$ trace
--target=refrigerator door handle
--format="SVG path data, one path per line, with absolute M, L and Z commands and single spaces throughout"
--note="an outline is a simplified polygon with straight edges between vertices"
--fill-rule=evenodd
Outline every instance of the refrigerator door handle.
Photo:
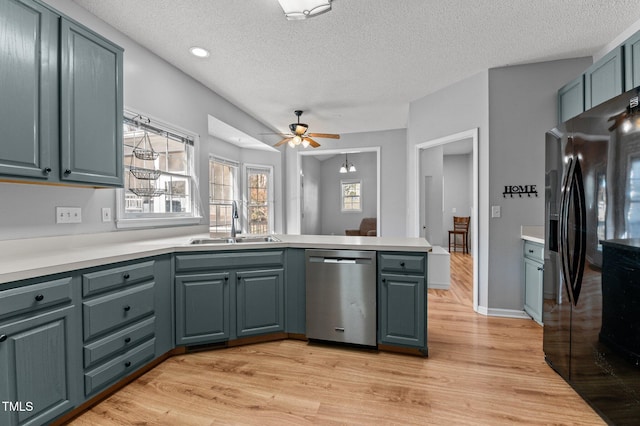
M 561 223 L 562 269 L 566 287 L 573 305 L 577 305 L 581 289 L 586 257 L 586 212 L 584 186 L 579 158 L 574 158 L 569 161 L 563 194 Z M 573 218 L 573 223 L 569 220 Z
M 572 304 L 573 302 L 573 293 L 570 283 L 571 281 L 570 276 L 568 259 L 566 259 L 569 247 L 568 246 L 568 223 L 569 219 L 568 202 L 571 193 L 570 178 L 573 172 L 573 158 L 569 158 L 565 168 L 566 172 L 563 181 L 561 193 L 559 224 L 559 243 L 560 259 L 562 276 L 567 293 Z

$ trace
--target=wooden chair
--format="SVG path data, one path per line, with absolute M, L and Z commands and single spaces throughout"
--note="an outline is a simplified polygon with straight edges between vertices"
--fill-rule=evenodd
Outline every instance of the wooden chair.
M 451 252 L 452 242 L 451 238 L 453 235 L 453 245 L 454 251 L 459 247 L 463 249 L 463 253 L 468 254 L 468 234 L 470 219 L 470 217 L 461 217 L 453 216 L 453 230 L 449 230 L 449 252 Z M 458 235 L 462 236 L 461 237 L 461 243 L 458 243 Z

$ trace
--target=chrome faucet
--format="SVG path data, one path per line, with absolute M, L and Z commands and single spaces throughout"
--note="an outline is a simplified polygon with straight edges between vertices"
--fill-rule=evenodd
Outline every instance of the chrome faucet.
M 237 233 L 236 224 L 236 219 L 238 219 L 238 210 L 237 203 L 234 199 L 231 204 L 232 206 L 232 215 L 231 234 L 231 238 L 235 238 Z

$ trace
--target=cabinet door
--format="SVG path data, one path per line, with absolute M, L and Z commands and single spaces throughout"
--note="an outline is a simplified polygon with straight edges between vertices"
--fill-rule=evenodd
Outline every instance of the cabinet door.
M 284 331 L 284 290 L 283 269 L 273 269 L 275 270 L 252 271 L 237 272 L 236 314 L 237 318 L 237 337 L 247 336 L 282 331 Z
M 80 351 L 72 342 L 77 341 L 72 317 L 73 305 L 58 310 L 0 326 L 0 395 L 0 400 L 5 405 L 0 411 L 0 425 L 44 424 L 74 407 L 80 400 L 80 386 L 77 381 L 82 367 L 78 358 Z
M 123 143 L 122 50 L 93 33 L 62 18 L 61 25 L 61 80 L 60 84 L 61 96 L 61 146 L 61 180 L 75 182 L 119 186 L 123 186 Z
M 624 45 L 625 78 L 625 90 L 630 90 L 640 85 L 640 31 L 627 40 Z
M 2 0 L 0 4 L 0 73 L 0 131 L 2 138 L 0 145 L 0 175 L 26 177 L 47 179 L 51 170 L 51 146 L 57 146 L 57 43 L 58 17 L 38 3 L 28 0 Z
M 585 73 L 585 109 L 591 108 L 622 93 L 624 85 L 622 62 L 623 55 L 621 46 L 610 52 L 587 69 Z
M 176 288 L 175 300 L 176 306 L 176 345 L 184 345 L 229 339 L 230 333 L 230 308 L 229 281 L 230 273 L 219 273 L 182 276 L 175 277 Z
M 421 276 L 386 274 L 381 274 L 379 285 L 379 323 L 381 343 L 422 348 L 426 348 L 426 301 L 425 278 Z
M 524 258 L 525 297 L 524 310 L 535 320 L 540 323 L 542 322 L 543 294 L 543 265 L 528 258 Z
M 582 75 L 563 86 L 558 92 L 558 123 L 562 123 L 571 118 L 585 111 L 584 92 L 584 76 Z

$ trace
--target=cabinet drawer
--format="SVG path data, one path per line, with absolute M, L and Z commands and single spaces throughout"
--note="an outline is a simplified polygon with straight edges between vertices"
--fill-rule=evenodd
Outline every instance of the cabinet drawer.
M 155 337 L 148 341 L 136 347 L 106 363 L 84 374 L 85 388 L 85 395 L 89 395 L 124 377 L 155 356 Z
M 6 316 L 23 312 L 26 312 L 57 304 L 70 302 L 72 297 L 72 278 L 68 277 L 60 279 L 7 290 L 0 292 L 0 316 Z
M 108 357 L 125 349 L 136 345 L 145 339 L 154 335 L 155 329 L 155 316 L 144 320 L 115 333 L 109 335 L 93 343 L 84 346 L 84 367 L 89 367 L 103 360 Z
M 383 253 L 380 256 L 380 267 L 381 271 L 390 272 L 396 272 L 425 274 L 426 255 L 395 254 Z
M 83 335 L 85 340 L 89 339 L 102 333 L 138 319 L 154 311 L 154 289 L 155 283 L 151 282 L 114 293 L 83 302 Z
M 525 240 L 524 243 L 524 256 L 528 258 L 537 262 L 544 263 L 543 245 L 529 241 Z
M 146 280 L 148 281 L 154 279 L 154 261 L 150 261 L 98 271 L 93 273 L 83 274 L 82 279 L 83 296 L 90 296 L 108 290 Z
M 260 251 L 242 251 L 218 253 L 194 254 L 177 255 L 175 259 L 176 272 L 205 270 L 250 267 L 279 266 L 284 263 L 284 250 L 262 250 Z

